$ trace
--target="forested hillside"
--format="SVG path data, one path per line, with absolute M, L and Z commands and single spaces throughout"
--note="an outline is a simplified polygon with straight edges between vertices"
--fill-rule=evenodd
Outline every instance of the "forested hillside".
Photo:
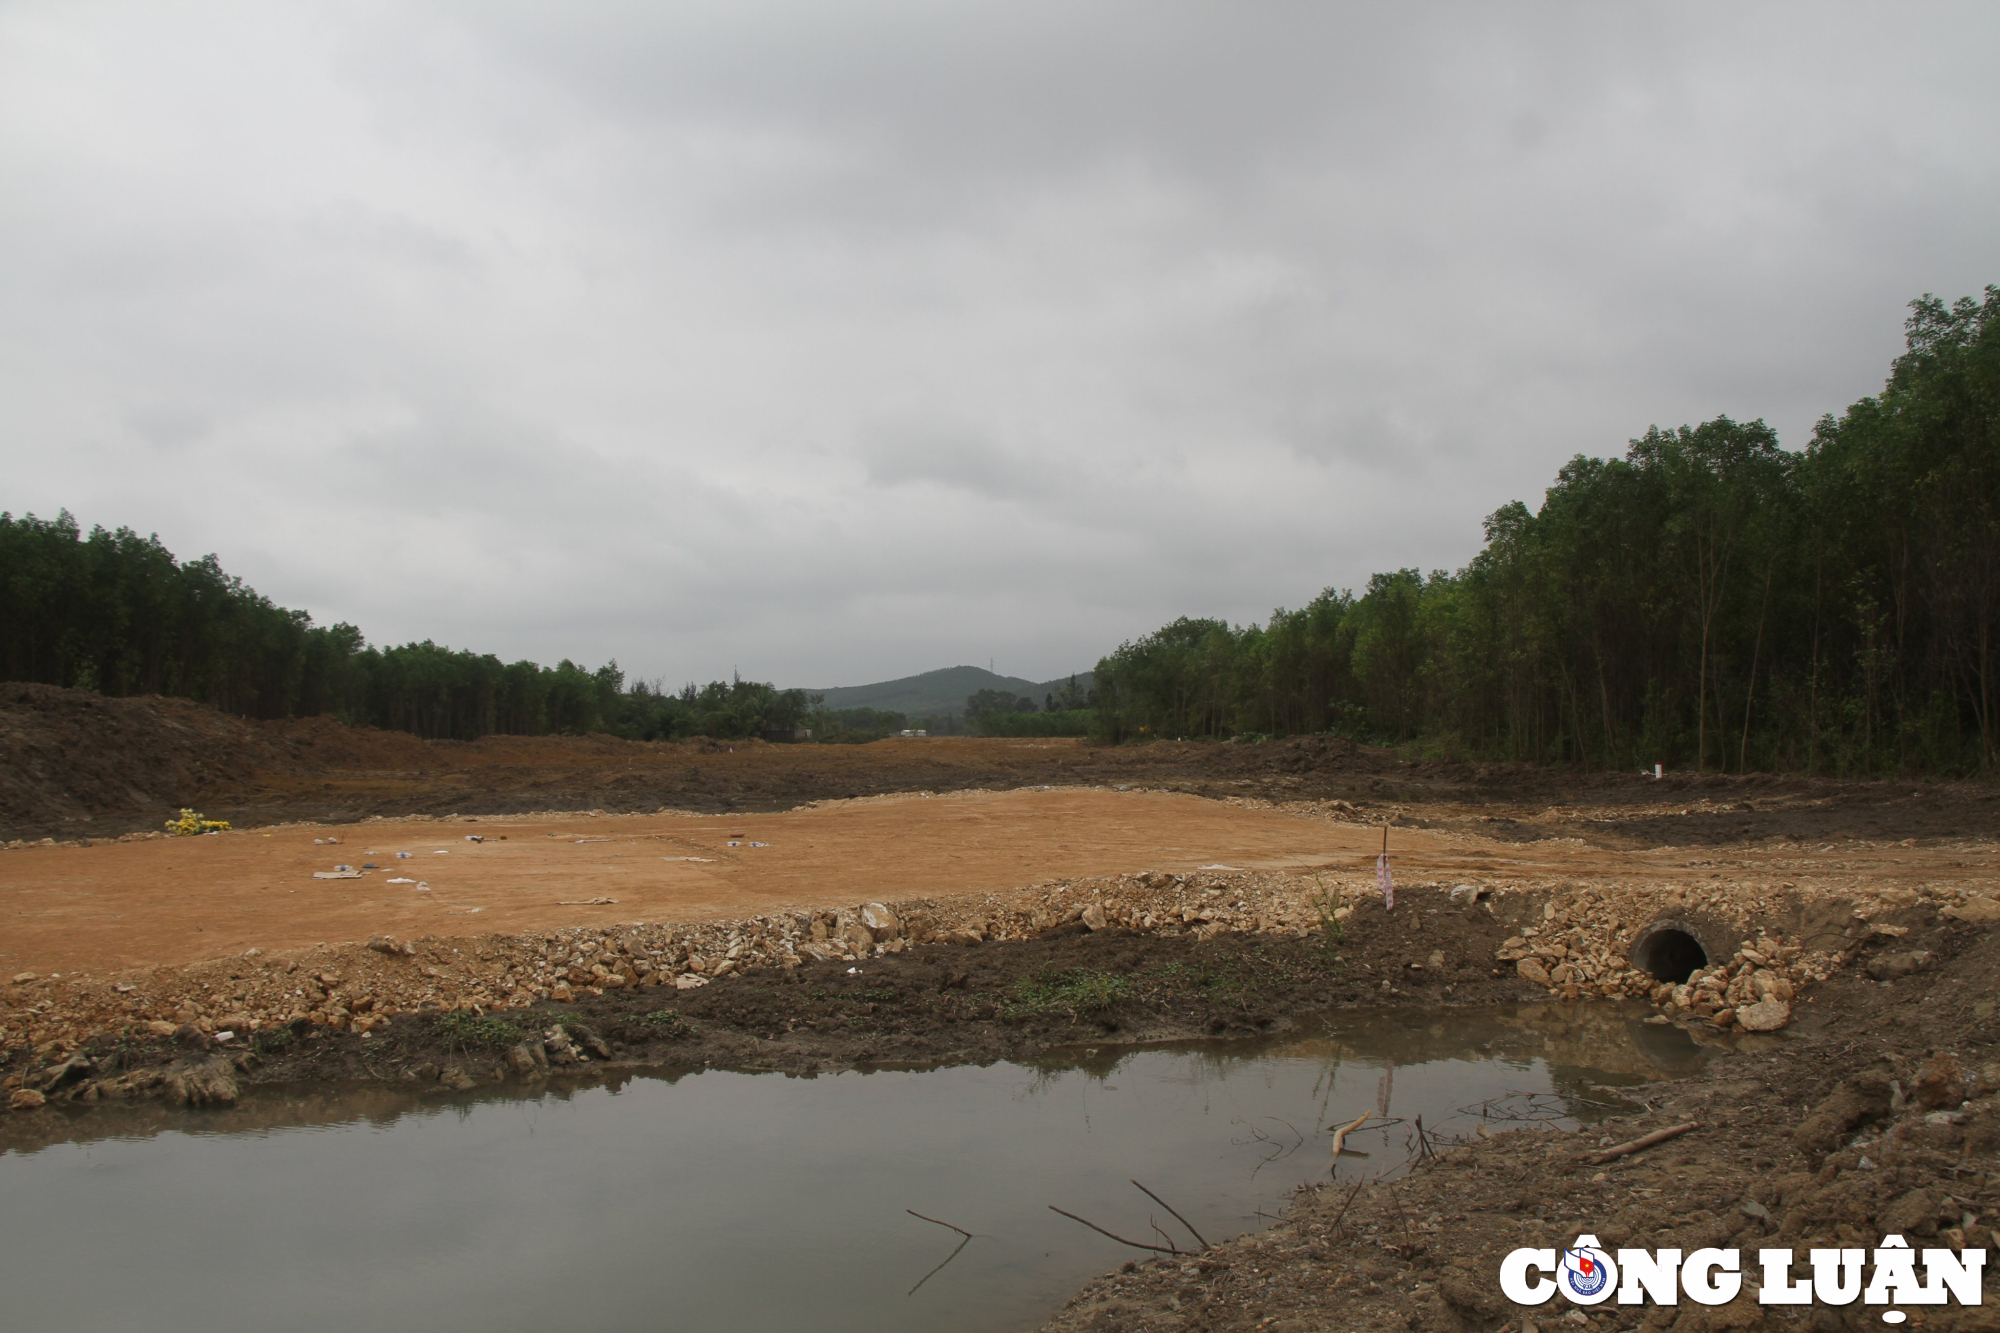
M 213 555 L 182 563 L 153 536 L 97 528 L 86 536 L 65 512 L 50 520 L 0 514 L 0 679 L 87 688 L 112 697 L 153 693 L 195 700 L 257 719 L 322 715 L 443 739 L 606 731 L 641 741 L 700 735 L 737 738 L 790 732 L 804 722 L 816 701 L 803 692 L 740 679 L 667 691 L 641 681 L 628 686 L 615 661 L 590 671 L 565 659 L 553 668 L 422 642 L 387 648 L 370 647 L 353 625 L 317 626 L 308 613 L 277 606 L 222 570 Z
M 1332 731 L 1369 740 L 1430 743 L 1449 752 L 1615 767 L 1653 764 L 1719 770 L 1992 773 L 2000 683 L 2000 289 L 1987 287 L 1984 301 L 1913 301 L 1906 342 L 1883 391 L 1821 421 L 1804 451 L 1786 452 L 1762 421 L 1650 430 L 1617 459 L 1573 458 L 1535 510 L 1512 502 L 1487 519 L 1485 549 L 1458 573 L 1405 570 L 1375 575 L 1361 595 L 1332 590 L 1259 626 L 1184 618 L 1107 656 L 1097 667 L 1098 727 L 1108 738 Z

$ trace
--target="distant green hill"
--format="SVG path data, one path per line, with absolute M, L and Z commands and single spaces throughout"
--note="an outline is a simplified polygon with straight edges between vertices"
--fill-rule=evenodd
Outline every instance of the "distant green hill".
M 953 666 L 895 680 L 863 685 L 811 690 L 824 696 L 828 709 L 872 708 L 881 711 L 899 711 L 912 718 L 947 713 L 963 715 L 966 698 L 980 689 L 1004 690 L 1042 702 L 1045 697 L 1068 682 L 1067 676 L 1040 683 L 1002 675 L 972 666 Z M 1088 690 L 1093 676 L 1087 671 L 1076 674 L 1078 687 Z

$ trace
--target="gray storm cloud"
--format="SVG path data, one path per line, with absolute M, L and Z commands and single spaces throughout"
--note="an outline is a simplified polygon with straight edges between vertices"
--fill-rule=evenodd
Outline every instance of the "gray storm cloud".
M 378 642 L 421 637 L 542 660 L 615 658 L 636 674 L 832 685 L 974 660 L 1034 678 L 1071 670 L 1180 613 L 1251 619 L 1393 566 L 1458 566 L 1477 548 L 1481 516 L 1539 491 L 1574 452 L 1612 453 L 1651 423 L 1765 416 L 1797 447 L 1815 418 L 1879 387 L 1911 296 L 1973 292 L 2000 277 L 2000 99 L 1988 74 L 2000 21 L 1989 7 L 1347 7 L 1280 5 L 125 5 L 64 2 L 0 6 L 0 506 L 155 532 L 184 556 L 208 551 L 274 600 L 359 624 Z

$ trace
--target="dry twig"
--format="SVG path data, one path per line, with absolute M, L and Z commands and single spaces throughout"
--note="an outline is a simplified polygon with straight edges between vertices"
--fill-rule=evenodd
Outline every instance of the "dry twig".
M 1699 1127 L 1698 1122 L 1686 1122 L 1681 1124 L 1661 1129 L 1635 1139 L 1589 1155 L 1585 1161 L 1591 1165 L 1601 1164 L 1637 1152 L 1684 1134 Z
M 1210 1245 L 1193 1226 L 1181 1214 L 1152 1191 L 1135 1179 L 1130 1179 L 1131 1183 L 1175 1217 L 1190 1233 L 1205 1250 Z
M 1349 1193 L 1340 1210 L 1329 1229 L 1329 1236 L 1337 1234 L 1340 1226 L 1346 1214 L 1355 1199 L 1368 1182 L 1364 1179 L 1356 1183 Z
M 1079 1223 L 1113 1240 L 1130 1247 L 1160 1253 L 1166 1253 L 1178 1255 L 1185 1253 L 1170 1243 L 1168 1247 L 1161 1247 L 1133 1241 L 1117 1235 L 1075 1214 L 1049 1204 L 1050 1210 Z
M 957 1232 L 968 1239 L 972 1238 L 973 1233 L 950 1223 L 915 1212 L 915 1210 L 906 1208 L 906 1212 L 910 1215 L 931 1223 L 942 1226 Z

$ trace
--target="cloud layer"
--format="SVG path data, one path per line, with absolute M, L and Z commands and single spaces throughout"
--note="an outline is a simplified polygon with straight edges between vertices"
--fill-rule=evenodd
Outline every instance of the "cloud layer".
M 1988 75 L 2000 21 L 1991 7 L 1345 7 L 1268 4 L 134 5 L 65 1 L 0 9 L 0 505 L 155 532 L 184 555 L 213 551 L 261 592 L 392 641 L 420 637 L 548 661 L 567 655 L 673 681 L 727 673 L 830 686 L 975 660 L 1035 678 L 1067 671 L 1182 612 L 1250 619 L 1385 568 L 1458 566 L 1476 549 L 1482 515 L 1539 491 L 1572 453 L 1614 453 L 1649 424 L 1762 415 L 1800 446 L 1816 417 L 1880 386 L 1908 298 L 2000 282 L 2000 97 Z

